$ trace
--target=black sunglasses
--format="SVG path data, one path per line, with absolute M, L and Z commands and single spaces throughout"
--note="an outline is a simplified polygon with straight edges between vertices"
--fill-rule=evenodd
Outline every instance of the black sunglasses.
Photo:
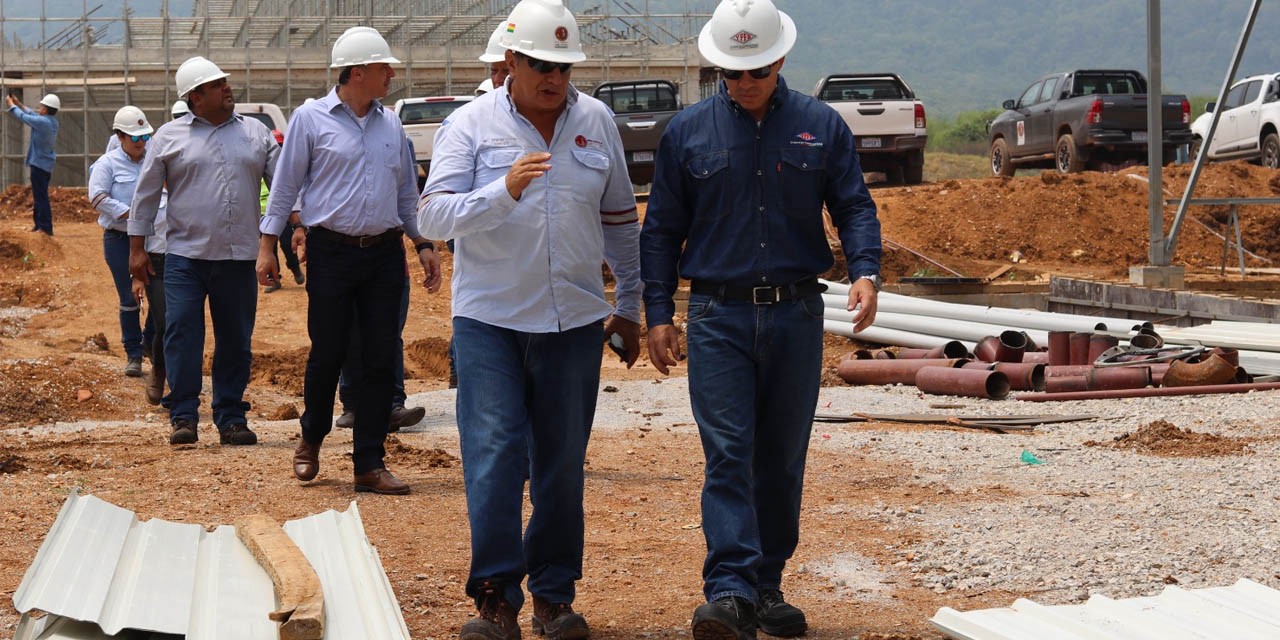
M 526 60 L 530 68 L 541 74 L 548 74 L 558 68 L 562 74 L 570 73 L 574 63 L 556 63 L 538 59 L 521 54 L 516 54 Z
M 769 77 L 772 72 L 772 65 L 767 65 L 756 69 L 753 69 L 748 72 L 752 78 L 759 79 L 764 79 Z M 725 79 L 732 80 L 739 80 L 745 72 L 741 70 L 734 70 L 720 69 L 721 74 Z

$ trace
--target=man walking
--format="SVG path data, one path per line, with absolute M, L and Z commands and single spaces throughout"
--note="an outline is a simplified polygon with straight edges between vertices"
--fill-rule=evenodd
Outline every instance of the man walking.
M 405 495 L 410 487 L 386 470 L 383 460 L 392 396 L 394 351 L 397 345 L 399 308 L 406 278 L 406 260 L 401 238 L 408 232 L 425 273 L 428 290 L 435 293 L 440 284 L 439 262 L 431 242 L 419 236 L 415 225 L 416 181 L 412 152 L 397 116 L 378 101 L 387 94 L 397 61 L 379 32 L 369 27 L 352 27 L 339 37 L 332 48 L 331 67 L 341 69 L 339 83 L 327 96 L 298 108 L 290 122 L 266 215 L 262 221 L 257 270 L 260 283 L 269 286 L 281 277 L 274 247 L 301 192 L 300 223 L 306 228 L 305 254 L 308 266 L 308 330 L 312 342 L 304 382 L 305 411 L 301 419 L 302 433 L 293 458 L 293 472 L 299 480 L 310 481 L 318 474 L 320 444 L 332 428 L 334 396 L 353 323 L 360 325 L 362 360 L 358 406 L 355 418 L 353 462 L 355 491 Z
M 502 640 L 522 637 L 515 617 L 524 600 L 521 583 L 527 575 L 533 602 L 533 631 L 554 640 L 589 636 L 588 624 L 572 607 L 583 560 L 583 465 L 597 397 L 603 339 L 616 334 L 622 338 L 632 364 L 639 353 L 640 283 L 638 276 L 637 214 L 618 132 L 607 106 L 577 91 L 569 82 L 572 65 L 583 60 L 576 19 L 559 0 L 523 0 L 511 11 L 502 40 L 511 74 L 506 83 L 450 115 L 437 134 L 431 173 L 419 211 L 420 230 L 427 236 L 456 239 L 452 313 L 458 375 L 457 411 L 473 554 L 465 593 L 474 598 L 480 615 L 462 626 L 460 640 Z M 603 257 L 616 277 L 616 310 L 605 301 L 600 266 Z M 526 471 L 533 511 L 522 540 L 522 496 Z
M 6 105 L 9 113 L 32 129 L 25 165 L 29 166 L 33 200 L 33 226 L 31 230 L 53 235 L 52 214 L 48 194 L 48 189 L 56 158 L 54 148 L 59 126 L 56 115 L 60 107 L 60 99 L 55 94 L 47 94 L 41 99 L 38 113 L 25 106 L 11 94 L 6 96 Z
M 688 311 L 689 389 L 706 459 L 701 518 L 708 551 L 702 571 L 707 602 L 694 612 L 692 633 L 696 640 L 757 638 L 757 627 L 770 635 L 799 636 L 808 628 L 803 612 L 782 599 L 782 569 L 797 547 L 804 466 L 820 381 L 823 305 L 816 277 L 834 264 L 822 223 L 824 202 L 839 233 L 853 283 L 847 307 L 862 306 L 855 322 L 860 330 L 874 319 L 881 247 L 876 209 L 864 183 L 851 131 L 831 108 L 799 92 L 789 91 L 779 73 L 796 37 L 795 24 L 769 0 L 724 0 L 700 34 L 699 51 L 724 77 L 719 92 L 675 116 L 662 138 L 641 241 L 650 359 L 664 375 L 680 358 L 680 341 L 672 322 L 677 276 L 692 279 Z
M 164 286 L 165 302 L 164 359 L 170 392 L 171 445 L 196 443 L 205 332 L 205 302 L 207 298 L 215 339 L 212 372 L 214 422 L 223 445 L 252 445 L 258 437 L 248 428 L 243 394 L 249 379 L 257 293 L 254 263 L 258 247 L 259 185 L 264 176 L 272 176 L 280 147 L 264 124 L 236 113 L 233 93 L 225 73 L 214 63 L 198 55 L 185 61 L 175 73 L 178 95 L 186 100 L 192 112 L 162 125 L 151 139 L 139 177 L 128 227 L 131 242 L 129 267 L 133 277 L 147 284 L 153 271 L 144 241 L 155 232 L 154 225 L 163 187 L 168 189 Z

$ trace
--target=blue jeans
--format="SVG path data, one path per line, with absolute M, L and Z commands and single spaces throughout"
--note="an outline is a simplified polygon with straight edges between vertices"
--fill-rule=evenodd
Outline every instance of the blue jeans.
M 52 235 L 53 231 L 52 213 L 48 194 L 48 190 L 51 177 L 51 173 L 35 166 L 30 166 L 30 176 L 33 199 L 33 225 L 35 229 Z
M 165 258 L 164 288 L 165 304 L 164 360 L 170 392 L 168 399 L 171 421 L 182 417 L 197 424 L 205 338 L 205 302 L 207 297 L 215 341 L 212 368 L 212 399 L 213 421 L 221 432 L 235 424 L 245 424 L 249 403 L 243 401 L 243 394 L 249 380 L 251 363 L 251 339 L 255 320 L 257 293 L 257 281 L 254 261 L 212 260 L 191 259 L 177 254 L 168 254 Z
M 353 322 L 345 360 L 342 365 L 338 393 L 344 412 L 355 412 L 358 405 L 361 375 L 362 347 L 359 324 Z M 407 397 L 404 384 L 404 348 L 402 333 L 407 320 L 410 300 L 411 279 L 406 275 L 399 308 L 398 330 L 396 334 L 396 347 L 391 407 L 403 407 Z
M 702 442 L 706 462 L 702 501 L 702 524 L 708 550 L 703 569 L 704 593 L 709 601 L 732 595 L 755 601 L 759 589 L 780 588 L 783 567 L 798 545 L 800 508 L 807 448 L 820 385 L 823 303 L 817 294 L 801 301 L 764 305 L 723 301 L 704 295 L 690 295 L 687 334 L 691 404 Z
M 140 358 L 142 354 L 142 335 L 139 323 L 140 308 L 132 293 L 132 283 L 128 265 L 130 246 L 129 236 L 124 232 L 107 229 L 103 235 L 103 253 L 117 292 L 119 301 L 119 321 L 124 349 L 128 358 Z
M 467 318 L 455 317 L 452 324 L 459 376 L 457 412 L 473 554 L 465 593 L 475 598 L 483 581 L 501 587 L 504 599 L 518 611 L 524 600 L 521 583 L 527 574 L 529 592 L 552 602 L 572 603 L 575 596 L 575 582 L 582 577 L 584 460 L 597 399 L 603 339 L 603 321 L 557 333 L 527 333 L 502 328 Z M 530 496 L 533 509 L 527 528 L 521 536 L 524 472 L 530 471 Z

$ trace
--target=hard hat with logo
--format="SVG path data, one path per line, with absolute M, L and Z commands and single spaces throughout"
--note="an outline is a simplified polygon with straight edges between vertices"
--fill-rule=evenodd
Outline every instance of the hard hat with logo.
M 229 74 L 225 73 L 213 62 L 201 56 L 195 56 L 184 61 L 175 73 L 176 86 L 179 98 L 184 98 L 194 89 L 202 84 L 229 77 Z
M 502 44 L 502 39 L 506 29 L 507 23 L 503 22 L 498 25 L 490 36 L 484 53 L 478 59 L 482 62 L 490 64 L 503 61 L 505 58 L 505 48 Z
M 175 101 L 170 110 L 171 116 L 175 118 L 190 112 L 190 108 L 183 99 Z
M 723 0 L 700 32 L 698 43 L 699 51 L 708 62 L 722 69 L 747 71 L 769 65 L 784 57 L 795 44 L 797 34 L 794 22 L 788 15 L 778 10 L 771 0 Z
M 126 105 L 118 110 L 115 114 L 112 127 L 114 131 L 119 131 L 127 135 L 136 136 L 151 134 L 154 130 L 147 120 L 143 111 L 138 107 L 131 105 Z
M 400 64 L 400 60 L 392 56 L 389 45 L 375 28 L 364 26 L 357 26 L 347 30 L 335 41 L 331 53 L 331 68 L 338 68 L 376 63 Z
M 576 19 L 560 0 L 521 0 L 512 11 L 503 28 L 501 44 L 505 48 L 537 59 L 555 63 L 578 63 L 587 59 L 581 48 L 580 37 Z
M 61 109 L 60 101 L 59 97 L 51 93 L 46 95 L 40 100 L 40 104 L 53 109 Z
M 475 95 L 479 96 L 494 90 L 495 87 L 491 78 L 486 78 L 483 82 L 478 85 L 474 91 Z

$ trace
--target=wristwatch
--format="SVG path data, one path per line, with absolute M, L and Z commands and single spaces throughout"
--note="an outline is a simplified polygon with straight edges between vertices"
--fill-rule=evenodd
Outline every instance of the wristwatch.
M 880 291 L 883 284 L 883 280 L 879 274 L 866 274 L 861 276 L 857 279 L 864 279 L 870 281 L 877 292 Z
M 419 253 L 425 249 L 429 249 L 434 250 L 434 245 L 432 241 L 428 240 L 423 240 L 414 244 L 415 253 Z

